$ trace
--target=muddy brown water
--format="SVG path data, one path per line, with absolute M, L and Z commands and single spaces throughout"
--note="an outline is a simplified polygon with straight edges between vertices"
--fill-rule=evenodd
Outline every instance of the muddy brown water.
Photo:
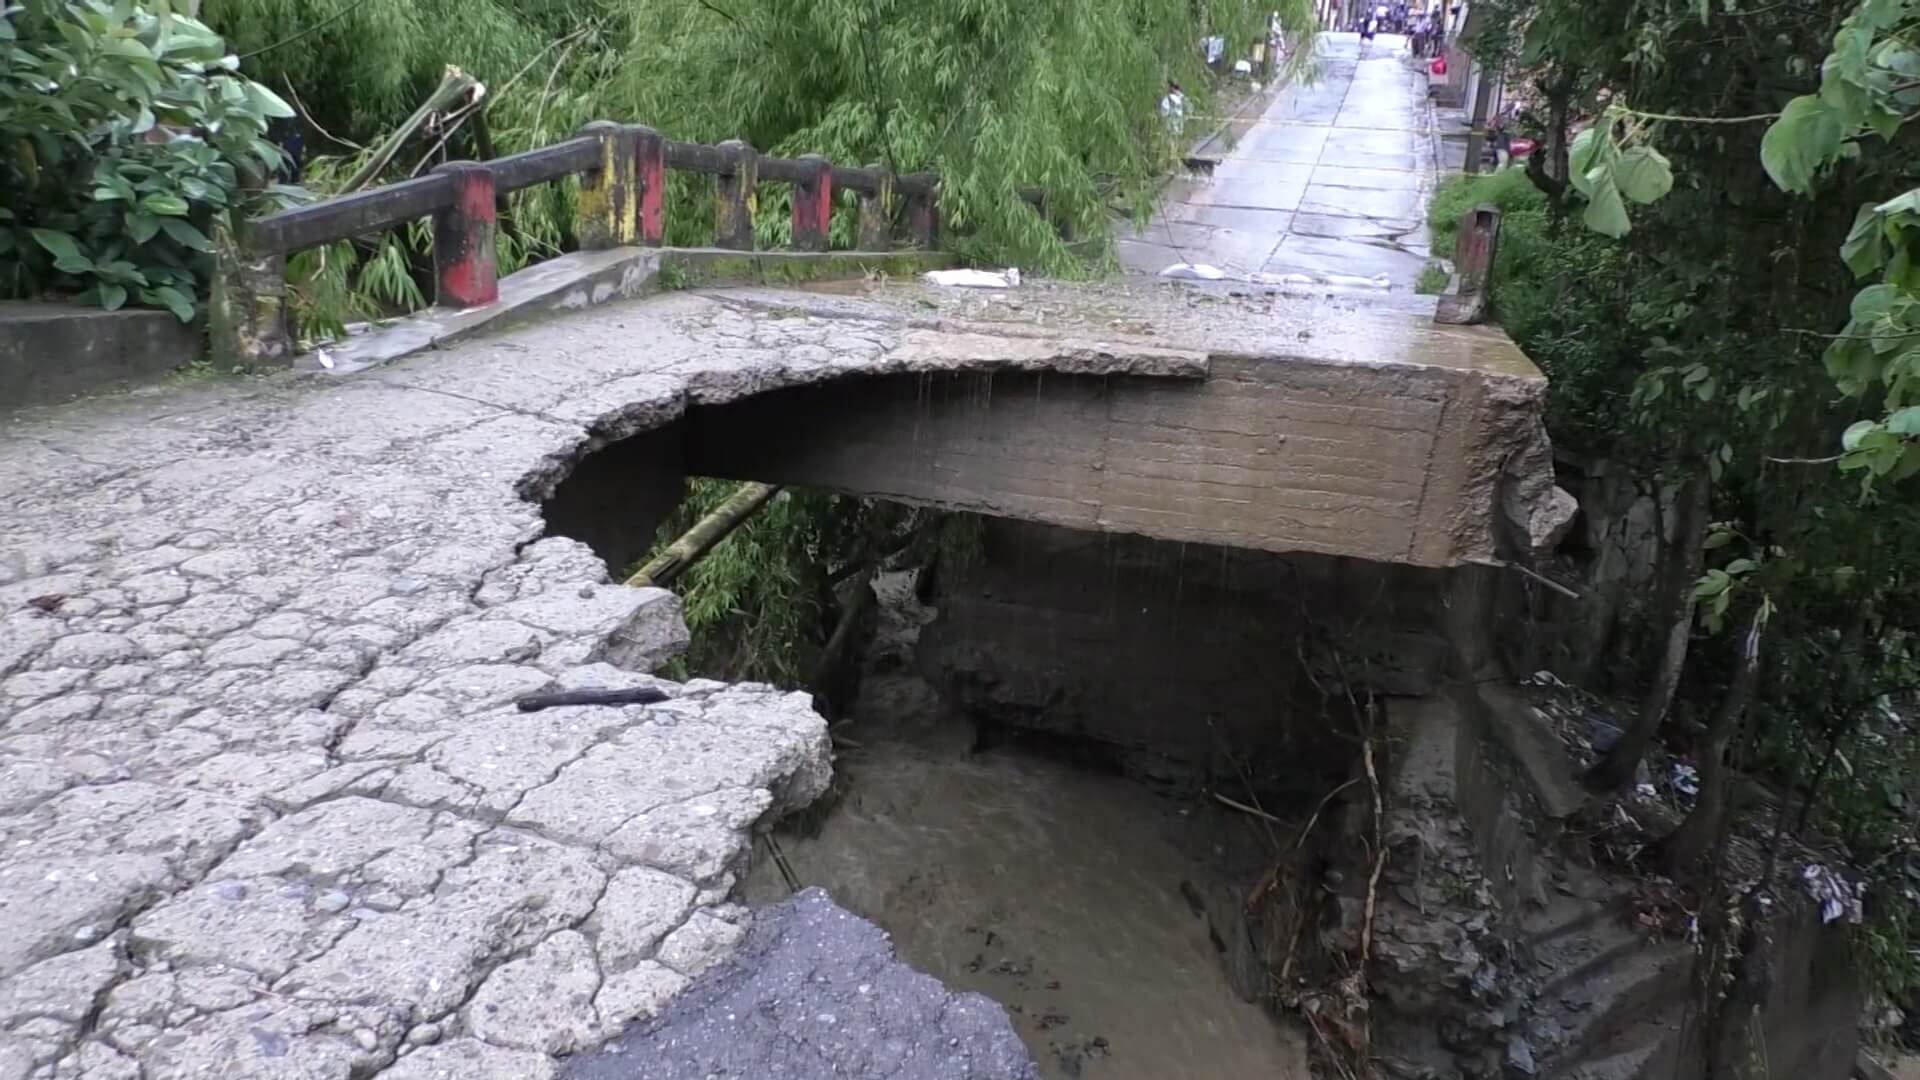
M 844 732 L 861 745 L 840 753 L 841 797 L 810 837 L 788 828 L 775 835 L 780 851 L 800 884 L 823 886 L 841 903 L 891 932 L 901 959 L 959 989 L 983 993 L 1005 1006 L 1048 1080 L 1163 1080 L 1185 1076 L 1307 1080 L 1306 1043 L 1299 1030 L 1234 995 L 1204 918 L 1183 894 L 1182 882 L 1205 880 L 1211 850 L 1190 809 L 1121 777 L 1093 773 L 1012 747 L 974 753 L 970 726 L 943 713 L 931 690 L 909 673 L 869 677 Z M 790 888 L 763 846 L 745 888 L 749 903 L 773 902 Z M 911 644 L 912 626 L 883 627 L 886 638 Z

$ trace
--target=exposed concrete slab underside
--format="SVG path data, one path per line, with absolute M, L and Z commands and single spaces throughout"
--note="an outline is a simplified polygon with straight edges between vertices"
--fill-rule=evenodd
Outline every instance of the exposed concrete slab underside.
M 668 684 L 673 700 L 652 708 L 513 711 L 511 698 L 545 686 L 636 683 L 685 637 L 671 596 L 610 585 L 599 559 L 573 541 L 544 539 L 536 505 L 581 454 L 699 407 L 848 375 L 964 370 L 1070 372 L 1193 383 L 1226 342 L 1307 364 L 1366 363 L 1403 385 L 1444 368 L 1469 385 L 1512 391 L 1515 423 L 1536 423 L 1540 381 L 1497 336 L 1368 323 L 1365 343 L 1272 342 L 1288 317 L 1203 331 L 1231 311 L 1131 309 L 1148 322 L 1117 334 L 1093 296 L 976 313 L 987 325 L 952 333 L 953 298 L 884 290 L 871 299 L 769 293 L 659 296 L 512 331 L 352 375 L 191 384 L 0 419 L 0 469 L 8 511 L 0 527 L 0 1077 L 421 1077 L 445 1062 L 469 1075 L 525 1076 L 647 1014 L 735 944 L 742 913 L 725 902 L 753 823 L 815 797 L 830 767 L 824 725 L 802 697 L 755 687 Z M 1484 457 L 1453 459 L 1470 474 Z

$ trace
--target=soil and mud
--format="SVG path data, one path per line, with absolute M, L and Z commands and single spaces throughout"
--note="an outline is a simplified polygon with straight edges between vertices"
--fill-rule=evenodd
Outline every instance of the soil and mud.
M 906 575 L 888 575 L 878 581 L 880 625 L 857 696 L 839 728 L 837 799 L 824 814 L 777 829 L 759 853 L 745 893 L 755 905 L 781 900 L 797 885 L 825 887 L 839 903 L 889 930 L 902 959 L 957 989 L 982 992 L 1003 1003 L 1048 1079 L 1157 1080 L 1178 1075 L 1257 1076 L 1302 1080 L 1308 1076 L 1304 1035 L 1236 994 L 1202 895 L 1221 877 L 1228 850 L 1221 815 L 1121 776 L 1060 757 L 1060 743 L 991 737 L 942 700 L 910 664 L 920 625 L 934 614 L 917 603 Z

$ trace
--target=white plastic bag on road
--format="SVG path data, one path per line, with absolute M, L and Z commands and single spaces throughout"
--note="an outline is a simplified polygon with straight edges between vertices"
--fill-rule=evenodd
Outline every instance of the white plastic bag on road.
M 1162 270 L 1158 276 L 1170 279 L 1216 281 L 1225 279 L 1228 275 L 1219 268 L 1205 264 L 1192 264 L 1183 262 L 1171 265 Z
M 1020 285 L 1020 273 L 1016 267 L 997 272 L 969 269 L 938 270 L 927 272 L 923 279 L 930 284 L 953 287 L 992 288 L 1010 288 Z
M 1248 277 L 1252 284 L 1275 286 L 1310 286 L 1317 283 L 1317 279 L 1310 275 L 1298 273 L 1277 274 L 1265 272 L 1255 272 Z

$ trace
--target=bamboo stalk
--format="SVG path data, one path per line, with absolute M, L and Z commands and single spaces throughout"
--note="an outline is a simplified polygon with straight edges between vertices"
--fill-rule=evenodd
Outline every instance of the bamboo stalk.
M 680 575 L 781 491 L 780 485 L 749 482 L 742 485 L 722 503 L 627 579 L 625 584 L 636 587 L 668 587 Z
M 404 143 L 409 139 L 437 113 L 446 109 L 481 86 L 478 80 L 455 67 L 449 65 L 440 83 L 424 103 L 378 147 L 372 156 L 332 194 L 341 195 L 351 193 L 371 182 L 388 165 Z

